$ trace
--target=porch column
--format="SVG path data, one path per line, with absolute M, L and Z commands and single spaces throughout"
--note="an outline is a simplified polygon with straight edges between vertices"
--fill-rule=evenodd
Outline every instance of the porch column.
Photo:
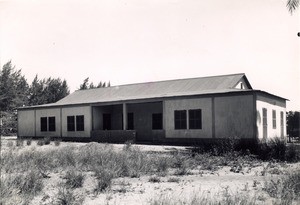
M 123 130 L 126 130 L 127 128 L 127 107 L 126 103 L 123 103 Z

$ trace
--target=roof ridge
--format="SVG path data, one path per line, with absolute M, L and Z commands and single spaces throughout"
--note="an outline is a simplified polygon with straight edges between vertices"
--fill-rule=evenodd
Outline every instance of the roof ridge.
M 108 87 L 95 88 L 82 90 L 75 90 L 75 92 L 82 91 L 92 90 L 99 89 L 105 89 L 123 86 L 139 85 L 142 84 L 157 83 L 166 82 L 177 81 L 184 80 L 201 79 L 207 78 L 222 77 L 230 76 L 241 75 L 245 75 L 245 73 L 237 73 L 233 74 L 227 74 L 223 75 L 207 76 L 200 77 L 186 78 L 182 78 L 166 80 L 152 81 L 136 83 L 132 83 L 119 85 L 116 85 Z

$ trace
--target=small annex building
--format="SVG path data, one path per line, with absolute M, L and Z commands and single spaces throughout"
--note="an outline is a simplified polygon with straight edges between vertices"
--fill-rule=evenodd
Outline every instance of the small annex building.
M 76 91 L 55 103 L 28 107 L 22 107 L 18 109 L 18 137 L 53 137 L 65 140 L 77 140 L 111 142 L 124 142 L 129 139 L 142 143 L 170 143 L 180 143 L 189 144 L 205 139 L 216 139 L 232 137 L 237 137 L 243 139 L 266 139 L 274 137 L 284 137 L 286 133 L 286 99 L 260 90 L 253 89 L 244 73 L 218 76 L 142 83 L 116 86 Z

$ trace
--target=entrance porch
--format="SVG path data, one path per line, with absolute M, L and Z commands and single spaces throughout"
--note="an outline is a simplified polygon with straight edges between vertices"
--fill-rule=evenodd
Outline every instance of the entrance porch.
M 110 105 L 102 105 L 92 106 L 92 127 L 91 136 L 93 140 L 103 142 L 115 142 L 123 143 L 129 140 L 136 142 L 150 143 L 159 141 L 165 138 L 164 124 L 163 105 L 163 101 L 155 101 L 157 102 L 135 103 L 126 103 Z

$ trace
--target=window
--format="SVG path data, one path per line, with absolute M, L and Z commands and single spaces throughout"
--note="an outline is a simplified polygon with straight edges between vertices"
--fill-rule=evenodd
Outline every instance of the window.
M 202 113 L 201 109 L 192 109 L 194 110 L 189 110 L 189 129 L 202 129 Z
M 152 129 L 154 130 L 158 130 L 162 129 L 162 113 L 153 113 L 152 116 Z
M 175 110 L 174 113 L 175 129 L 186 129 L 187 127 L 187 115 L 186 110 Z
M 281 137 L 285 136 L 284 135 L 284 114 L 281 110 L 280 115 L 280 119 L 281 133 Z
M 49 117 L 48 120 L 49 127 L 49 131 L 56 131 L 55 118 L 56 117 Z
M 127 116 L 127 130 L 134 130 L 134 117 L 133 113 L 128 113 Z
M 83 115 L 80 115 L 76 116 L 76 131 L 84 131 L 84 116 Z
M 67 130 L 70 131 L 75 131 L 75 117 L 73 116 L 67 116 Z
M 41 117 L 40 120 L 41 128 L 41 132 L 46 132 L 47 130 L 47 117 Z
M 276 129 L 276 110 L 272 110 L 272 120 L 273 124 L 272 122 L 273 126 L 273 129 Z

